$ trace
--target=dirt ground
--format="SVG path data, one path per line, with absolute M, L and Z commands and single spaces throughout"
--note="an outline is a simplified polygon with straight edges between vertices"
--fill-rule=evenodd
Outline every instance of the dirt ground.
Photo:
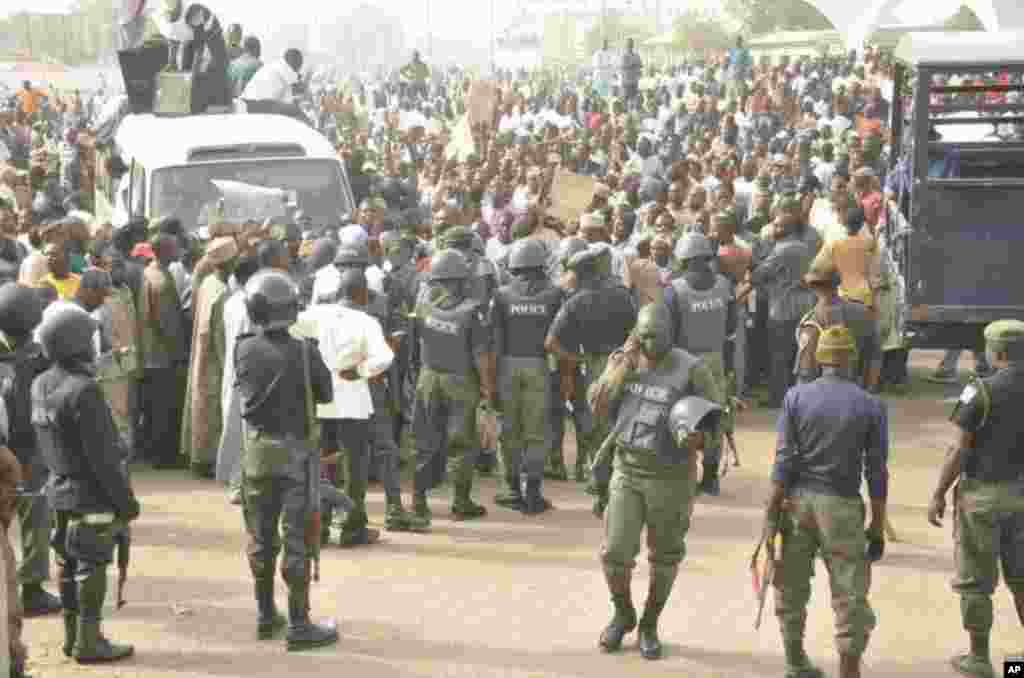
M 430 535 L 384 534 L 381 543 L 367 549 L 323 551 L 322 581 L 314 586 L 313 615 L 338 619 L 341 638 L 339 645 L 312 653 L 287 654 L 281 641 L 256 642 L 252 587 L 245 559 L 241 515 L 216 483 L 195 481 L 182 473 L 141 471 L 135 478 L 144 513 L 135 528 L 127 607 L 115 612 L 109 603 L 105 628 L 110 637 L 136 645 L 136 658 L 111 668 L 83 668 L 65 659 L 60 651 L 62 628 L 59 616 L 26 621 L 32 673 L 49 678 L 101 674 L 124 677 L 312 675 L 321 671 L 356 678 L 473 676 L 595 678 L 633 673 L 654 676 L 782 676 L 783 659 L 776 621 L 769 606 L 760 632 L 753 629 L 755 606 L 747 563 L 760 529 L 774 438 L 772 414 L 763 410 L 743 414 L 736 433 L 743 463 L 724 479 L 722 497 L 699 501 L 687 542 L 688 553 L 661 625 L 667 656 L 659 663 L 640 658 L 632 635 L 623 654 L 608 657 L 596 650 L 596 640 L 611 611 L 597 556 L 603 527 L 591 514 L 589 498 L 577 484 L 549 482 L 546 491 L 557 510 L 532 519 L 494 506 L 495 478 L 482 479 L 475 492 L 491 512 L 482 522 L 450 523 L 447 491 L 433 496 L 434 528 Z M 915 382 L 910 393 L 889 398 L 891 423 L 891 519 L 903 542 L 888 544 L 884 560 L 874 568 L 871 600 L 880 621 L 865 658 L 865 676 L 952 676 L 947 657 L 965 646 L 956 599 L 948 588 L 954 565 L 950 528 L 934 529 L 925 521 L 925 508 L 945 446 L 952 440 L 945 398 L 957 391 L 925 384 L 918 379 L 939 361 L 937 353 L 914 354 Z M 833 624 L 825 570 L 819 563 L 809 615 L 807 648 L 813 659 L 834 676 Z M 996 597 L 996 622 L 992 643 L 994 661 L 1020 648 L 1020 630 L 1008 593 L 1001 588 Z M 384 499 L 381 487 L 373 484 L 368 498 L 371 521 L 383 522 Z M 634 598 L 642 606 L 649 572 L 642 552 L 634 580 Z M 286 600 L 280 584 L 278 604 Z

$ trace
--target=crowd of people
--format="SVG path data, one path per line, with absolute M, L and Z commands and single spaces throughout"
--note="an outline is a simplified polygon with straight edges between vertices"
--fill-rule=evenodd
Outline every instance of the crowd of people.
M 392 76 L 329 83 L 303 77 L 301 52 L 263 65 L 258 40 L 229 29 L 227 83 L 251 109 L 300 116 L 333 140 L 348 172 L 357 208 L 334 223 L 315 223 L 298 209 L 280 224 L 210 224 L 204 232 L 174 216 L 100 224 L 88 211 L 90 173 L 75 151 L 93 119 L 78 101 L 41 103 L 26 82 L 15 118 L 0 128 L 0 256 L 4 437 L 22 481 L 0 519 L 18 522 L 24 538 L 13 605 L 29 616 L 64 611 L 65 653 L 83 662 L 116 660 L 132 653 L 99 632 L 106 573 L 119 534 L 140 512 L 125 471 L 129 459 L 221 481 L 245 515 L 261 639 L 287 625 L 287 646 L 294 650 L 334 643 L 337 630 L 309 619 L 309 582 L 320 545 L 366 546 L 379 540 L 366 509 L 367 483 L 379 480 L 386 495 L 385 529 L 425 533 L 432 524 L 428 493 L 448 482 L 453 520 L 483 519 L 488 510 L 472 498 L 475 475 L 501 469 L 496 505 L 534 516 L 553 508 L 542 492 L 545 479 L 569 480 L 562 445 L 571 420 L 578 440 L 574 472 L 609 527 L 601 558 L 616 613 L 599 641 L 610 652 L 636 627 L 644 657 L 661 657 L 656 623 L 673 587 L 696 494 L 718 495 L 737 412 L 758 404 L 783 411 L 773 499 L 765 519 L 768 542 L 781 530 L 801 549 L 776 585 L 789 676 L 821 676 L 807 660 L 802 641 L 812 559 L 819 546 L 828 558 L 840 627 L 841 676 L 855 677 L 874 622 L 865 570 L 883 553 L 888 443 L 883 388 L 907 379 L 900 313 L 902 286 L 884 228 L 899 197 L 887 155 L 893 69 L 888 56 L 872 48 L 846 55 L 755 63 L 741 41 L 723 57 L 669 68 L 646 67 L 630 42 L 617 61 L 605 46 L 589 71 L 498 72 L 491 106 L 482 120 L 471 105 L 472 79 L 457 69 L 436 73 L 418 57 Z M 647 604 L 638 618 L 628 591 L 644 526 L 653 570 Z M 592 177 L 593 192 L 566 218 L 562 177 Z M 289 616 L 281 617 L 274 603 L 274 565 L 282 547 Z M 60 599 L 47 592 L 52 511 L 60 576 Z M 859 500 L 861 475 L 867 477 L 872 510 L 866 537 Z M 399 473 L 405 462 L 413 469 L 411 500 L 403 504 Z M 1005 330 L 992 339 L 1004 360 L 1019 338 Z M 794 459 L 802 454 L 815 483 L 797 482 Z M 805 526 L 827 519 L 835 528 L 824 537 Z M 965 667 L 983 669 L 981 640 Z M 12 639 L 14 667 L 24 667 L 25 650 Z

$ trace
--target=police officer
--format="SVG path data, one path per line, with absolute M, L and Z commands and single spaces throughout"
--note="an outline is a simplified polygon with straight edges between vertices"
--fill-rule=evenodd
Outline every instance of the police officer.
M 478 303 L 481 310 L 489 314 L 492 299 L 497 287 L 499 276 L 497 269 L 493 263 L 482 254 L 474 250 L 474 242 L 475 234 L 466 226 L 451 226 L 439 238 L 441 247 L 459 251 L 465 258 L 471 274 L 467 296 Z M 481 473 L 490 474 L 496 464 L 496 450 L 483 448 L 479 452 L 476 467 Z M 492 417 L 491 413 L 485 412 L 484 417 Z
M 778 422 L 778 444 L 772 476 L 772 493 L 766 511 L 764 535 L 767 543 L 774 544 L 776 535 L 781 536 L 781 564 L 775 578 L 775 607 L 784 643 L 787 678 L 817 678 L 825 675 L 810 663 L 802 647 L 816 554 L 824 559 L 831 586 L 841 678 L 860 678 L 860 660 L 877 621 L 868 600 L 871 563 L 882 558 L 888 479 L 888 422 L 885 404 L 850 380 L 848 369 L 856 347 L 852 335 L 844 326 L 834 326 L 821 331 L 815 355 L 824 372 L 818 380 L 792 388 L 785 397 Z M 871 519 L 865 531 L 865 506 L 860 494 L 861 476 L 866 477 L 871 505 Z
M 313 624 L 309 619 L 310 539 L 319 539 L 319 457 L 313 437 L 314 403 L 330 403 L 333 397 L 332 378 L 315 344 L 305 343 L 288 335 L 288 329 L 298 317 L 299 291 L 287 273 L 271 270 L 258 273 L 247 282 L 244 290 L 247 313 L 257 333 L 239 335 L 235 352 L 236 387 L 241 397 L 241 415 L 244 420 L 243 489 L 243 511 L 249 536 L 248 557 L 254 579 L 258 613 L 257 636 L 269 640 L 284 624 L 274 602 L 274 565 L 283 541 L 284 559 L 281 571 L 289 590 L 287 649 L 300 650 L 336 643 L 338 636 L 335 626 Z M 278 523 L 282 523 L 282 536 L 278 537 Z
M 139 517 L 140 508 L 122 467 L 126 456 L 107 404 L 93 374 L 95 321 L 82 309 L 69 305 L 48 315 L 39 326 L 39 338 L 45 354 L 54 364 L 34 381 L 31 391 L 32 420 L 41 455 L 51 475 L 49 494 L 57 520 L 51 543 L 57 553 L 60 572 L 60 592 L 65 618 L 64 653 L 82 663 L 115 661 L 133 655 L 133 647 L 109 643 L 100 630 L 103 603 L 107 589 L 107 568 L 113 559 L 115 530 Z
M 50 531 L 49 508 L 43 488 L 48 474 L 46 466 L 38 451 L 31 416 L 31 405 L 28 395 L 33 380 L 51 365 L 43 354 L 42 347 L 33 340 L 32 334 L 42 317 L 42 303 L 35 290 L 9 282 L 0 287 L 0 326 L 6 348 L 0 355 L 0 397 L 7 413 L 8 425 L 8 446 L 21 464 L 25 482 L 25 495 L 17 499 L 17 519 L 21 536 L 21 560 L 17 575 L 21 590 L 21 602 L 25 615 L 30 617 L 60 612 L 60 600 L 43 589 L 42 582 L 48 579 L 50 570 L 49 545 Z
M 669 427 L 670 412 L 684 397 L 695 395 L 715 403 L 722 399 L 716 381 L 701 360 L 673 346 L 671 317 L 664 304 L 650 304 L 641 309 L 636 326 L 622 353 L 616 353 L 596 386 L 610 385 L 607 413 L 599 403 L 595 415 L 613 421 L 610 438 L 615 463 L 609 479 L 600 457 L 594 471 L 600 504 L 608 504 L 604 512 L 605 536 L 601 560 L 615 610 L 613 618 L 600 637 L 600 646 L 607 652 L 619 651 L 624 636 L 638 626 L 641 655 L 648 659 L 660 658 L 662 651 L 657 632 L 657 621 L 670 595 L 679 566 L 685 555 L 685 536 L 688 531 L 696 481 L 696 454 L 702 443 L 697 437 L 674 438 Z M 638 623 L 631 597 L 631 576 L 640 547 L 641 532 L 646 528 L 651 569 L 650 586 L 643 614 Z M 715 439 L 720 435 L 716 421 L 709 423 L 708 438 Z
M 675 258 L 686 268 L 680 277 L 675 279 L 665 294 L 665 300 L 675 321 L 674 336 L 675 345 L 691 354 L 702 358 L 705 365 L 711 372 L 723 397 L 718 403 L 723 409 L 727 408 L 723 353 L 728 326 L 736 313 L 731 282 L 724 276 L 711 271 L 717 254 L 715 248 L 706 236 L 699 234 L 688 234 L 680 238 L 675 247 Z M 721 439 L 704 441 L 703 473 L 698 490 L 715 497 L 720 493 L 719 472 L 721 452 Z M 722 421 L 726 432 L 731 430 L 730 416 Z
M 513 245 L 509 257 L 509 269 L 514 277 L 513 282 L 499 289 L 495 296 L 492 316 L 496 355 L 498 359 L 498 383 L 503 424 L 501 431 L 501 452 L 506 484 L 506 490 L 494 498 L 497 504 L 529 514 L 541 513 L 551 507 L 541 494 L 544 464 L 550 389 L 544 339 L 564 297 L 562 290 L 550 283 L 546 275 L 547 248 L 538 240 L 521 240 Z M 522 491 L 523 479 L 526 487 L 525 500 Z
M 469 297 L 469 283 L 472 273 L 463 255 L 455 250 L 442 250 L 435 255 L 431 264 L 430 279 L 434 285 L 429 298 L 418 304 L 413 325 L 413 360 L 421 365 L 414 407 L 413 428 L 417 449 L 415 480 L 414 513 L 429 521 L 431 516 L 425 495 L 434 482 L 432 460 L 447 448 L 454 485 L 454 495 L 451 510 L 455 520 L 467 520 L 486 516 L 486 509 L 471 500 L 471 493 L 478 443 L 476 411 L 480 401 L 496 404 L 495 359 L 491 344 L 491 329 L 484 311 L 477 302 Z
M 551 408 L 549 414 L 547 477 L 557 480 L 566 481 L 568 476 L 564 461 L 564 446 L 566 403 L 560 396 L 561 387 L 557 361 L 553 356 L 549 363 L 549 401 Z M 568 267 L 568 263 L 572 256 L 588 249 L 588 243 L 581 238 L 571 237 L 563 240 L 560 244 L 554 266 L 549 262 L 549 277 L 553 283 L 561 289 L 566 299 L 576 292 L 576 275 Z M 586 405 L 586 395 L 581 388 L 584 380 L 576 379 L 576 393 L 573 401 L 572 414 L 577 433 L 589 430 L 593 420 Z
M 382 269 L 384 273 L 383 289 L 391 298 L 391 306 L 395 311 L 391 328 L 393 333 L 409 333 L 409 317 L 415 308 L 420 282 L 420 275 L 415 266 L 415 256 L 418 243 L 414 233 L 395 231 L 388 231 L 381 235 L 380 242 L 383 258 Z M 408 371 L 410 344 L 406 336 L 395 342 L 394 348 L 396 356 L 391 372 L 389 385 L 392 402 L 396 412 L 393 439 L 400 442 L 402 427 L 407 416 L 411 419 L 411 398 L 407 397 L 405 387 Z
M 878 394 L 882 360 L 881 342 L 877 323 L 870 312 L 863 304 L 842 299 L 838 294 L 840 278 L 837 272 L 813 268 L 804 277 L 804 284 L 815 292 L 818 298 L 815 308 L 808 312 L 801 321 L 797 334 L 798 352 L 796 371 L 798 383 L 808 383 L 820 377 L 821 368 L 817 363 L 815 355 L 818 338 L 823 329 L 833 325 L 844 325 L 852 334 L 858 351 L 851 363 L 851 378 L 871 393 Z
M 939 527 L 946 508 L 945 494 L 958 478 L 960 482 L 954 492 L 954 530 L 957 572 L 952 586 L 959 595 L 962 623 L 970 638 L 970 653 L 952 658 L 952 666 L 965 676 L 995 676 L 990 660 L 989 638 L 993 621 L 992 595 L 997 585 L 1000 567 L 1013 597 L 1019 620 L 1024 623 L 1024 463 L 1018 451 L 1024 435 L 1024 419 L 1020 415 L 1024 394 L 1024 322 L 1017 320 L 1001 320 L 989 324 L 984 330 L 987 358 L 997 372 L 993 375 L 973 382 L 964 389 L 951 418 L 960 430 L 959 439 L 946 456 L 928 511 L 929 523 Z
M 574 400 L 577 363 L 580 367 L 584 383 L 596 379 L 604 372 L 608 358 L 626 339 L 636 320 L 636 311 L 630 291 L 610 275 L 611 260 L 610 247 L 603 243 L 589 246 L 586 250 L 573 255 L 567 263 L 569 269 L 575 273 L 577 290 L 563 305 L 551 326 L 545 344 L 545 349 L 559 357 L 561 381 L 560 395 L 563 402 Z M 588 431 L 577 432 L 576 481 L 585 482 L 588 460 L 604 440 L 608 430 L 607 422 L 597 417 Z

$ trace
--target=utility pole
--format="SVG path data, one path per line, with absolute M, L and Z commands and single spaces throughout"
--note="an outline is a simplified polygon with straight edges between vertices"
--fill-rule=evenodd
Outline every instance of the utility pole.
M 427 49 L 428 57 L 433 61 L 433 39 L 431 19 L 431 0 L 426 0 L 426 19 L 428 34 L 428 44 Z

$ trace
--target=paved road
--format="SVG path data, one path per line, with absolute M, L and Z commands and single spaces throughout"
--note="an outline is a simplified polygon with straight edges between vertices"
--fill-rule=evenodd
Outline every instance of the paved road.
M 389 535 L 373 548 L 349 551 L 332 548 L 323 553 L 322 580 L 314 589 L 313 612 L 338 618 L 342 640 L 336 647 L 301 655 L 286 655 L 280 642 L 256 642 L 252 590 L 244 557 L 241 518 L 218 487 L 173 473 L 140 472 L 135 478 L 144 509 L 135 533 L 128 607 L 116 612 L 109 608 L 106 628 L 112 637 L 136 644 L 137 658 L 110 669 L 80 668 L 60 655 L 61 620 L 57 617 L 26 622 L 34 674 L 48 678 L 91 675 L 151 678 L 166 676 L 280 676 L 325 673 L 355 678 L 471 676 L 589 678 L 630 674 L 656 676 L 782 676 L 783 662 L 777 627 L 770 609 L 760 633 L 753 630 L 754 603 L 747 563 L 760 527 L 774 436 L 771 414 L 763 411 L 744 414 L 738 435 L 744 465 L 725 478 L 723 497 L 698 503 L 688 543 L 688 554 L 661 626 L 667 656 L 662 662 L 644 662 L 630 637 L 627 652 L 609 657 L 596 651 L 596 640 L 611 611 L 597 557 L 603 528 L 589 513 L 589 499 L 575 483 L 552 483 L 547 491 L 558 509 L 533 520 L 493 506 L 494 480 L 484 480 L 477 491 L 492 513 L 479 523 L 448 522 L 446 495 L 434 498 L 435 529 L 430 535 Z M 941 390 L 918 386 L 914 396 L 892 400 L 892 521 L 905 543 L 888 545 L 885 559 L 875 569 L 872 597 L 880 622 L 866 657 L 865 676 L 953 676 L 945 661 L 966 642 L 959 625 L 958 604 L 947 585 L 953 566 L 951 533 L 927 526 L 923 513 L 950 431 Z M 833 675 L 832 619 L 824 570 L 819 564 L 808 625 L 807 651 Z M 1008 594 L 1002 589 L 996 598 L 995 659 L 1020 647 L 1020 629 Z M 646 591 L 647 563 L 641 553 L 634 581 L 634 594 L 640 606 Z M 371 520 L 383 522 L 384 499 L 380 486 L 372 486 L 369 498 Z M 923 356 L 921 365 L 935 365 L 936 354 Z M 283 585 L 277 599 L 284 604 Z

